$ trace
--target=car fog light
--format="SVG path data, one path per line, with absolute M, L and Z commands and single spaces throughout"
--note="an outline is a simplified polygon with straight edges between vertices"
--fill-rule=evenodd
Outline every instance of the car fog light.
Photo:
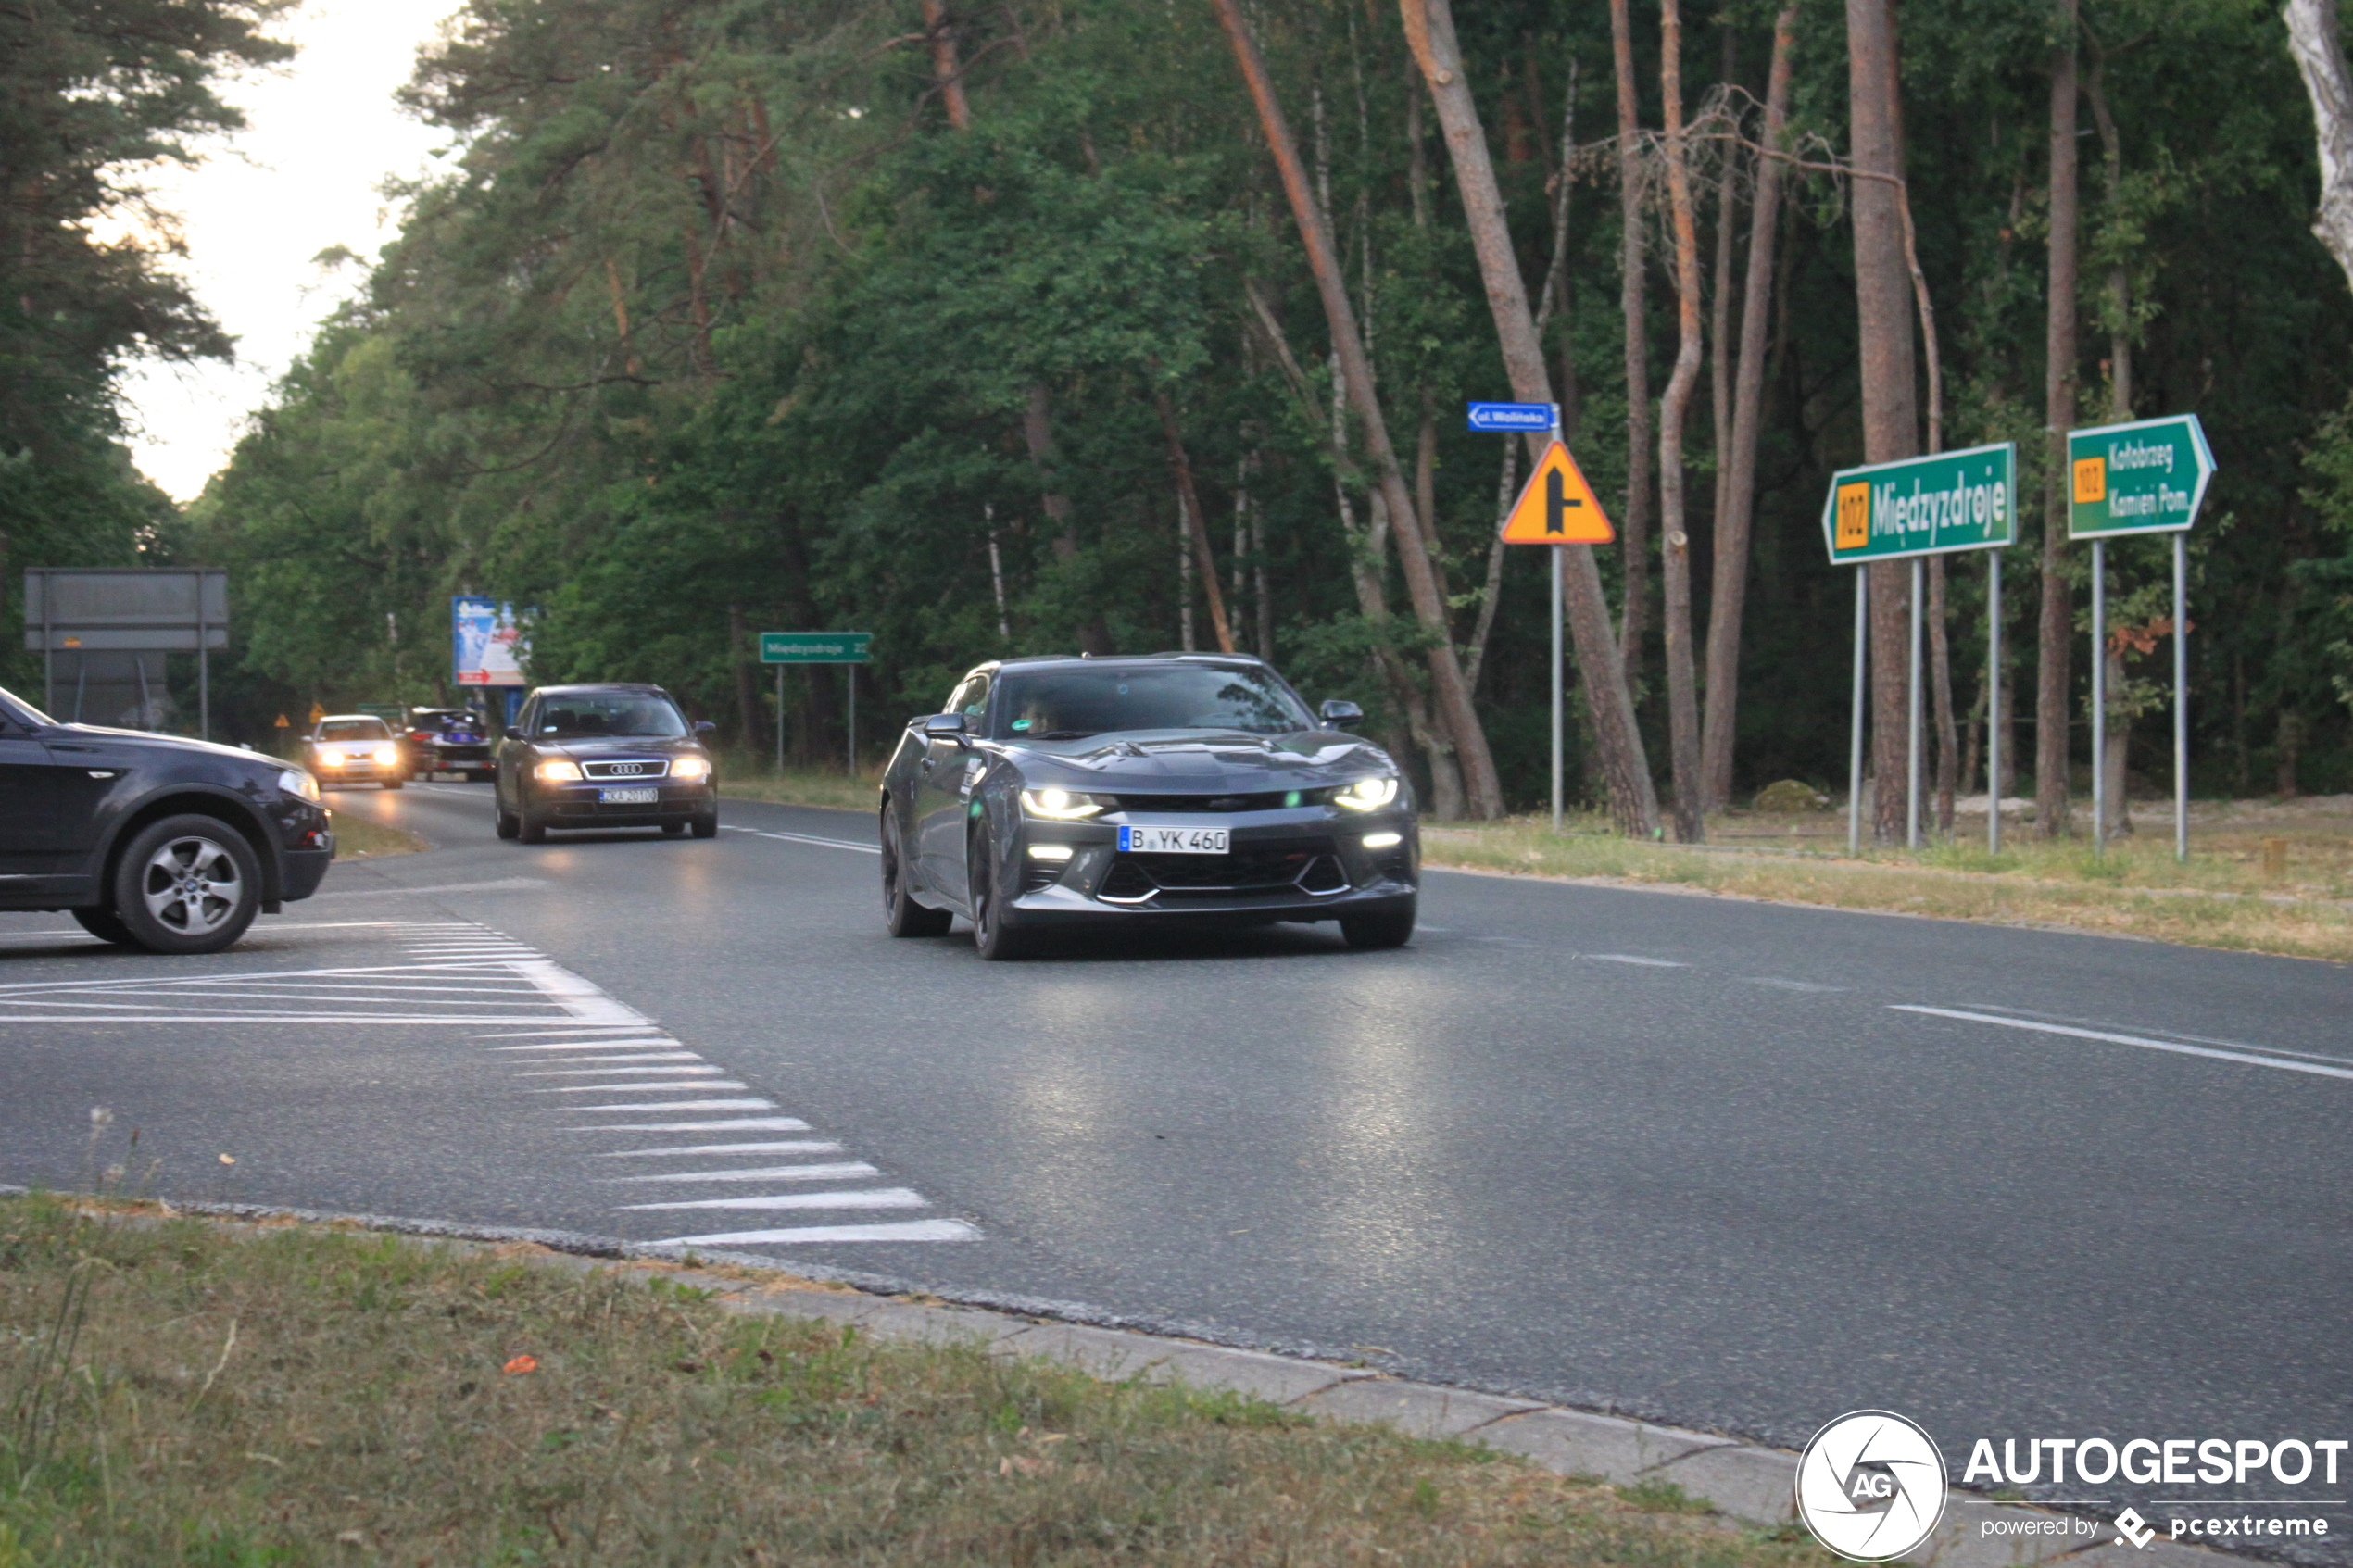
M 711 761 L 706 758 L 696 756 L 677 758 L 671 765 L 670 774 L 673 779 L 687 780 L 700 780 L 710 776 L 712 770 Z
M 1394 847 L 1402 843 L 1402 834 L 1391 832 L 1365 834 L 1362 840 L 1363 846 L 1368 849 L 1381 849 Z
M 1396 799 L 1399 789 L 1399 779 L 1393 775 L 1361 779 L 1341 787 L 1335 793 L 1334 799 L 1340 806 L 1357 810 L 1371 810 L 1387 806 Z
M 371 754 L 372 761 L 383 766 L 393 766 L 398 762 L 398 753 L 396 747 L 389 746 L 375 748 Z
M 551 782 L 579 781 L 584 776 L 577 763 L 565 759 L 541 761 L 535 768 L 535 775 L 543 781 Z
M 1075 820 L 1093 815 L 1102 809 L 1102 805 L 1089 795 L 1058 788 L 1046 788 L 1034 790 L 1023 790 L 1021 797 L 1025 809 L 1033 815 L 1056 820 Z
M 1027 853 L 1030 858 L 1042 860 L 1058 861 L 1066 861 L 1072 858 L 1073 848 L 1068 845 L 1047 844 L 1033 844 L 1028 847 Z

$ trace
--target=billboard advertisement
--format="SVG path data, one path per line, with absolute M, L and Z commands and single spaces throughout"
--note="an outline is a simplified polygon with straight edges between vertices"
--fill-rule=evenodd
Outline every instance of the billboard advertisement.
M 528 684 L 518 659 L 525 644 L 511 605 L 483 596 L 453 596 L 455 681 L 459 685 L 522 688 Z

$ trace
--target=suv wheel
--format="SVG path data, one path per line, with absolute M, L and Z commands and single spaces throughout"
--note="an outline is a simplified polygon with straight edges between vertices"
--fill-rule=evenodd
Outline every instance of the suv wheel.
M 135 945 L 161 953 L 199 954 L 224 949 L 243 935 L 258 912 L 261 894 L 259 864 L 243 834 L 217 818 L 191 814 L 161 819 L 138 833 L 121 853 L 112 881 L 113 912 Z
M 945 935 L 952 923 L 952 912 L 923 906 L 914 899 L 911 887 L 911 868 L 906 864 L 901 832 L 895 811 L 886 806 L 881 814 L 881 868 L 882 894 L 887 930 L 895 937 L 934 937 Z
M 1358 950 L 1390 949 L 1404 946 L 1412 936 L 1416 922 L 1416 906 L 1409 903 L 1403 909 L 1394 912 L 1343 916 L 1340 920 L 1342 935 L 1349 947 Z
M 89 934 L 102 941 L 119 946 L 134 947 L 138 945 L 129 929 L 111 909 L 106 908 L 77 909 L 70 912 L 75 921 Z

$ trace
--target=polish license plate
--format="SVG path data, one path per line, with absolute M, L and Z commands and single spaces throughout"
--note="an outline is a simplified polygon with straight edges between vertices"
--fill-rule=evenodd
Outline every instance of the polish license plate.
M 646 787 L 642 788 L 608 788 L 600 791 L 599 799 L 601 804 L 650 804 L 660 801 L 659 788 Z
M 1118 847 L 1121 851 L 1146 853 L 1222 855 L 1229 853 L 1229 829 L 1120 826 Z

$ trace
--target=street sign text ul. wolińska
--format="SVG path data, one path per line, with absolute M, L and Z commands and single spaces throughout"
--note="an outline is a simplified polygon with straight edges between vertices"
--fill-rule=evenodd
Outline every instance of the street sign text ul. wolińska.
M 2006 443 L 1843 470 L 1834 475 L 1823 517 L 1823 530 L 1833 565 L 2007 546 L 2016 541 L 2017 511 L 2016 446 Z
M 865 662 L 872 633 L 785 633 L 764 632 L 760 634 L 760 659 L 766 663 L 823 662 Z
M 2121 534 L 2183 531 L 2192 526 L 2216 465 L 2196 414 L 2070 432 L 2070 539 L 2091 539 Z

